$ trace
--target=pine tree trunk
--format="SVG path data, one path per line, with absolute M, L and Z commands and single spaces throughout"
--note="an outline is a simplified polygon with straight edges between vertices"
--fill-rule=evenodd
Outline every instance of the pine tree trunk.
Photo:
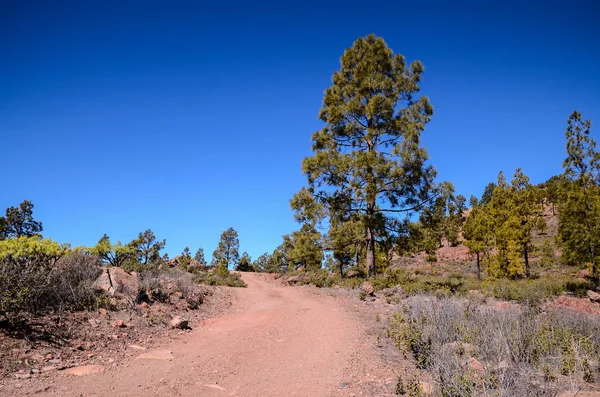
M 591 253 L 592 273 L 592 279 L 594 284 L 594 288 L 596 291 L 599 290 L 600 282 L 598 271 L 598 266 L 595 262 L 595 251 L 593 245 L 591 248 Z
M 367 268 L 367 278 L 375 277 L 375 249 L 374 238 L 372 228 L 370 225 L 367 228 L 366 244 L 367 244 L 366 260 Z
M 481 276 L 480 261 L 480 256 L 478 252 L 476 254 L 477 272 L 477 276 L 478 280 L 481 280 Z
M 530 272 L 528 254 L 528 250 L 526 246 L 524 248 L 524 255 L 525 267 L 526 277 L 529 278 L 530 276 Z

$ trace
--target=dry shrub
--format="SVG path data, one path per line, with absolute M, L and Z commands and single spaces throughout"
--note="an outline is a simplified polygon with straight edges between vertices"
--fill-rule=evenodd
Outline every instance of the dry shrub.
M 440 299 L 430 296 L 418 295 L 406 299 L 402 311 L 395 315 L 389 333 L 397 345 L 413 356 L 418 367 L 430 373 L 437 382 L 440 395 L 453 397 L 482 395 L 533 396 L 554 396 L 565 390 L 576 389 L 580 383 L 597 381 L 598 373 L 597 368 L 591 369 L 600 353 L 600 318 L 559 311 L 544 313 L 531 307 L 512 307 L 501 309 L 456 298 Z
M 101 273 L 101 262 L 99 257 L 79 252 L 71 252 L 58 260 L 50 276 L 51 281 L 50 288 L 47 292 L 46 296 L 48 300 L 48 304 L 59 309 L 78 310 L 96 309 L 99 294 L 91 286 Z
M 0 260 L 0 315 L 8 319 L 20 317 L 24 313 L 36 313 L 42 311 L 47 308 L 45 302 L 44 296 L 47 290 L 50 281 L 49 276 L 51 265 L 45 257 L 32 257 L 26 259 L 10 256 Z
M 181 293 L 182 298 L 187 301 L 189 308 L 194 309 L 203 303 L 205 291 L 194 282 L 194 275 L 182 270 L 157 270 L 143 272 L 140 276 L 140 290 L 138 294 L 138 302 L 145 301 L 149 301 L 167 302 L 174 293 Z

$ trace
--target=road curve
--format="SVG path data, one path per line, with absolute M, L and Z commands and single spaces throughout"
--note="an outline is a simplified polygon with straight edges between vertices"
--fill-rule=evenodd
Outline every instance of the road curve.
M 36 395 L 61 396 L 310 396 L 330 396 L 345 395 L 343 389 L 356 338 L 357 320 L 335 300 L 313 294 L 309 288 L 292 288 L 282 286 L 264 274 L 244 273 L 243 277 L 249 288 L 235 289 L 235 313 L 208 322 L 165 349 L 172 354 L 172 359 L 135 359 L 114 370 L 77 377 L 58 374 L 52 387 Z

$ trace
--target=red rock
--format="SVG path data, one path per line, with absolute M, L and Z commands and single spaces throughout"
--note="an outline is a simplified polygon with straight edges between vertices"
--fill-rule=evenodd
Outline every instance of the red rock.
M 104 367 L 99 365 L 87 365 L 85 366 L 75 367 L 67 369 L 64 370 L 63 373 L 71 375 L 80 376 L 102 372 L 104 369 Z
M 591 302 L 600 303 L 600 294 L 590 290 L 588 290 L 587 292 L 587 296 Z
M 142 354 L 135 359 L 141 359 L 162 360 L 167 360 L 169 361 L 174 359 L 175 357 L 173 356 L 171 351 L 167 350 L 157 350 L 159 351 L 154 351 Z
M 188 320 L 181 318 L 183 317 L 178 316 L 174 316 L 171 321 L 171 327 L 175 329 L 185 329 L 189 328 L 188 324 L 189 324 Z
M 112 326 L 116 328 L 125 328 L 126 326 L 125 322 L 122 320 L 116 320 L 112 322 Z
M 374 288 L 368 281 L 367 283 L 366 281 L 361 284 L 360 289 L 365 295 L 369 296 L 373 296 L 375 291 L 374 292 Z
M 483 363 L 480 362 L 480 361 L 473 357 L 471 357 L 469 361 L 469 368 L 473 370 L 478 372 L 482 372 L 485 371 L 485 367 Z

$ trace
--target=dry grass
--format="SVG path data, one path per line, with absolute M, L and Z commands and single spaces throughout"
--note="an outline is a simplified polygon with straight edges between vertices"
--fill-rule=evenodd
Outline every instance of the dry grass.
M 415 295 L 404 300 L 401 310 L 395 314 L 388 332 L 398 346 L 413 357 L 418 367 L 434 379 L 436 386 L 436 395 L 451 397 L 474 396 L 557 396 L 561 391 L 578 389 L 583 383 L 598 382 L 598 358 L 600 354 L 600 319 L 570 312 L 542 312 L 532 307 L 516 306 L 500 309 L 465 299 L 445 298 L 423 295 Z

